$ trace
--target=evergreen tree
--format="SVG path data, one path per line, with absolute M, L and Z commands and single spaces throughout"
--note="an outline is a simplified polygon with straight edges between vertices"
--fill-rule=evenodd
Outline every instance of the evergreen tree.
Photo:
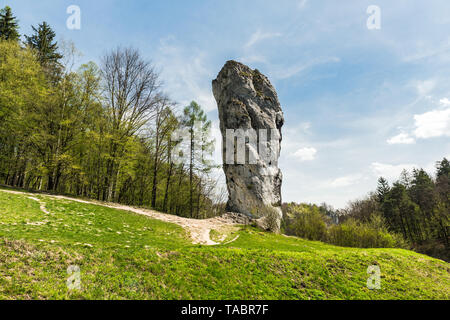
M 436 209 L 435 210 L 434 225 L 438 227 L 438 236 L 446 246 L 448 251 L 450 248 L 449 229 L 450 221 L 450 163 L 445 157 L 443 160 L 437 163 L 436 186 L 436 190 L 438 197 L 439 201 Z
M 18 41 L 20 36 L 18 30 L 18 23 L 17 18 L 13 16 L 11 8 L 8 6 L 4 7 L 6 8 L 0 10 L 0 39 L 3 40 L 7 40 Z
M 41 64 L 47 71 L 47 73 L 53 76 L 58 76 L 60 72 L 61 66 L 59 60 L 63 57 L 58 51 L 58 44 L 54 39 L 55 37 L 55 33 L 45 21 L 37 27 L 32 26 L 34 34 L 30 36 L 25 36 L 26 42 L 29 46 L 37 51 L 38 60 Z
M 188 130 L 189 134 L 189 144 L 188 148 L 189 152 L 189 181 L 190 193 L 189 200 L 190 216 L 194 217 L 193 213 L 194 209 L 194 176 L 196 172 L 199 173 L 199 179 L 197 185 L 200 189 L 202 184 L 201 173 L 207 173 L 215 166 L 207 158 L 207 156 L 212 154 L 215 141 L 210 139 L 209 135 L 211 126 L 211 121 L 207 119 L 207 116 L 200 106 L 193 100 L 191 104 L 184 109 L 182 123 Z M 199 218 L 200 196 L 198 193 L 197 208 L 197 218 Z
M 443 177 L 450 179 L 450 163 L 445 157 L 443 160 L 437 163 L 437 178 L 439 179 Z
M 377 193 L 377 197 L 380 204 L 382 204 L 387 194 L 390 190 L 389 184 L 388 183 L 386 179 L 382 177 L 381 176 L 378 180 Z
M 390 204 L 384 206 L 385 212 L 385 218 L 391 221 L 391 227 L 397 232 L 401 232 L 405 239 L 409 239 L 413 243 L 422 240 L 422 236 L 419 223 L 420 211 L 420 207 L 410 199 L 406 188 L 401 182 L 395 182 L 387 197 L 386 204 Z

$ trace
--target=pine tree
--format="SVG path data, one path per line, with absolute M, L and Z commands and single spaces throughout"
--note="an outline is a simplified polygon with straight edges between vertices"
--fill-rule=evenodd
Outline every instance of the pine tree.
M 7 40 L 18 41 L 20 36 L 18 30 L 18 23 L 17 18 L 13 16 L 11 8 L 8 6 L 4 7 L 6 8 L 0 10 L 0 39 L 3 40 Z
M 438 162 L 437 165 L 437 178 L 445 177 L 449 179 L 450 179 L 450 163 L 445 157 L 443 160 Z
M 61 67 L 59 60 L 63 57 L 58 51 L 58 45 L 56 41 L 54 41 L 55 33 L 48 24 L 44 21 L 43 23 L 39 24 L 37 28 L 33 26 L 32 27 L 34 34 L 30 36 L 25 36 L 26 42 L 29 46 L 37 51 L 38 59 L 41 64 L 47 71 L 47 73 L 54 75 L 58 75 Z
M 442 242 L 446 244 L 447 250 L 450 249 L 450 239 L 449 235 L 450 230 L 448 226 L 450 225 L 450 163 L 445 157 L 443 160 L 437 163 L 436 186 L 436 192 L 437 192 L 439 201 L 435 213 L 436 213 L 434 221 L 437 226 L 439 237 L 442 241 Z
M 381 205 L 382 204 L 387 194 L 390 190 L 390 188 L 388 183 L 386 179 L 382 177 L 381 176 L 378 180 L 377 195 L 378 201 Z
M 201 190 L 202 181 L 201 176 L 202 173 L 208 173 L 214 166 L 212 162 L 206 157 L 212 154 L 214 148 L 215 140 L 210 139 L 209 134 L 210 136 L 211 121 L 207 119 L 207 116 L 200 106 L 194 101 L 184 109 L 182 123 L 188 130 L 189 136 L 189 183 L 190 191 L 189 200 L 190 216 L 193 217 L 194 204 L 194 176 L 196 172 L 199 173 L 199 180 L 197 184 Z M 197 218 L 199 218 L 200 194 L 198 194 L 197 207 Z

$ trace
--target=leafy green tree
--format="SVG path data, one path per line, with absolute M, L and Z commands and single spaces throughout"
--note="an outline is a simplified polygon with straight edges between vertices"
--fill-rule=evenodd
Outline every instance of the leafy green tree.
M 34 110 L 40 106 L 44 101 L 48 94 L 48 90 L 43 72 L 33 53 L 29 50 L 22 49 L 17 42 L 7 41 L 0 41 L 0 150 L 0 176 L 3 176 L 4 184 L 18 185 L 22 185 L 26 175 L 25 169 L 27 164 L 30 160 L 30 137 L 33 133 L 32 129 L 29 125 L 33 118 Z
M 360 199 L 353 201 L 349 202 L 346 211 L 345 209 L 345 214 L 344 221 L 347 217 L 351 217 L 363 222 L 367 222 L 371 220 L 371 218 L 375 213 L 379 212 L 380 207 L 380 203 L 378 201 L 378 194 L 370 194 L 364 199 Z
M 171 188 L 171 184 L 173 180 L 173 176 L 175 171 L 175 164 L 172 158 L 173 147 L 178 143 L 172 140 L 172 135 L 175 130 L 179 127 L 179 121 L 170 109 L 166 111 L 169 113 L 165 122 L 169 133 L 165 136 L 166 140 L 167 161 L 168 163 L 167 167 L 166 180 L 164 191 L 164 196 L 162 210 L 164 212 L 168 212 L 169 202 L 169 191 Z
M 211 165 L 205 157 L 212 149 L 208 134 L 210 123 L 199 106 L 185 114 L 199 121 L 192 122 L 191 130 L 194 134 L 191 173 L 187 164 L 176 165 L 174 148 L 179 143 L 172 140 L 172 135 L 180 125 L 180 120 L 175 116 L 172 105 L 161 91 L 157 75 L 149 63 L 143 61 L 135 50 L 118 49 L 106 57 L 102 71 L 93 63 L 84 64 L 77 72 L 72 72 L 70 66 L 61 63 L 61 74 L 55 73 L 47 66 L 59 63 L 58 56 L 40 54 L 40 39 L 49 40 L 50 48 L 56 49 L 52 34 L 48 37 L 49 32 L 38 32 L 35 38 L 29 38 L 30 45 L 23 48 L 15 41 L 0 41 L 0 183 L 27 189 L 43 190 L 105 200 L 111 200 L 131 205 L 152 206 L 174 214 L 186 216 L 195 212 L 197 217 L 217 214 L 213 209 L 212 192 L 215 186 L 208 175 Z M 71 61 L 71 52 L 65 51 L 64 61 Z M 55 77 L 58 81 L 49 81 L 49 76 Z M 49 29 L 41 24 L 40 31 Z
M 3 40 L 18 41 L 20 37 L 18 30 L 19 29 L 18 22 L 15 16 L 13 16 L 11 8 L 7 5 L 6 7 L 0 10 L 0 39 Z
M 149 121 L 155 110 L 155 106 L 161 102 L 161 94 L 159 76 L 152 64 L 142 58 L 138 50 L 131 48 L 123 48 L 119 47 L 104 56 L 101 69 L 103 82 L 105 111 L 107 112 L 110 136 L 109 149 L 109 156 L 104 184 L 105 186 L 103 200 L 112 201 L 117 200 L 117 180 L 120 169 L 120 159 L 125 153 L 124 147 L 130 137 L 138 134 Z
M 170 107 L 170 102 L 167 98 L 162 100 L 155 107 L 154 125 L 152 129 L 154 144 L 153 167 L 152 190 L 152 195 L 151 204 L 152 208 L 156 208 L 158 177 L 159 169 L 164 160 L 164 157 L 168 148 L 170 148 L 170 140 L 169 138 L 174 129 L 173 113 Z
M 288 209 L 286 214 L 290 222 L 287 228 L 288 232 L 297 236 L 311 240 L 320 241 L 325 241 L 327 237 L 327 227 L 326 223 L 330 219 L 320 212 L 320 208 L 315 205 L 299 204 L 301 205 L 293 204 L 289 204 Z

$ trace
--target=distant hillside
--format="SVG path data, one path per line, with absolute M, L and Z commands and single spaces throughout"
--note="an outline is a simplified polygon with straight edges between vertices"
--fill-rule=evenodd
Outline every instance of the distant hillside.
M 211 231 L 211 237 L 220 242 L 235 241 L 214 246 L 193 245 L 186 231 L 180 226 L 122 210 L 39 195 L 19 195 L 0 191 L 0 299 L 252 299 L 450 299 L 450 264 L 410 251 L 399 249 L 362 249 L 338 247 L 316 242 L 262 232 L 250 227 L 225 231 L 221 229 Z M 377 265 L 381 270 L 381 290 L 367 289 L 367 267 Z M 67 281 L 77 271 L 79 266 L 81 290 L 68 290 Z

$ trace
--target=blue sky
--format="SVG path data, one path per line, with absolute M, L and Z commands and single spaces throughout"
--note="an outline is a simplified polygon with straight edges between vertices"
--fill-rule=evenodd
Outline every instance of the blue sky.
M 285 115 L 280 165 L 284 175 L 282 191 L 284 201 L 328 203 L 338 208 L 374 189 L 379 174 L 394 182 L 402 168 L 422 167 L 433 173 L 434 162 L 450 155 L 450 0 L 417 1 L 411 0 L 384 1 L 380 0 L 316 1 L 309 0 L 271 1 L 254 0 L 200 1 L 147 1 L 15 0 L 0 2 L 0 6 L 10 5 L 20 21 L 22 34 L 30 34 L 31 26 L 45 20 L 53 27 L 59 38 L 72 41 L 83 55 L 78 62 L 99 61 L 104 53 L 118 45 L 138 47 L 145 57 L 152 60 L 160 71 L 168 94 L 182 106 L 195 99 L 206 109 L 215 127 L 214 134 L 218 136 L 217 108 L 211 90 L 211 83 L 226 61 L 232 59 L 243 62 L 267 75 L 276 87 Z M 69 30 L 66 26 L 68 5 L 78 5 L 81 10 L 81 30 Z M 378 5 L 381 13 L 381 29 L 369 30 L 366 26 L 368 5 Z

